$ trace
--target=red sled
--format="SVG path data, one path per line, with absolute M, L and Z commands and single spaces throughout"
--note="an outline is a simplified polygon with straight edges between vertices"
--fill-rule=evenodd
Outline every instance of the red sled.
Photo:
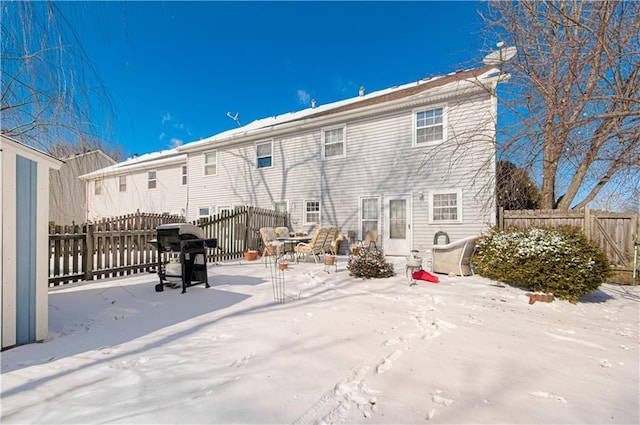
M 415 280 L 422 280 L 433 283 L 437 283 L 439 282 L 439 278 L 431 273 L 427 271 L 423 270 L 419 270 L 412 273 L 412 278 Z

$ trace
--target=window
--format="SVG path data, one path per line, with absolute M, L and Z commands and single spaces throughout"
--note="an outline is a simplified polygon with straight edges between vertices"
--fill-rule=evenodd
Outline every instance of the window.
M 278 212 L 287 213 L 288 211 L 288 202 L 286 201 L 281 201 L 279 202 L 275 202 L 274 206 L 274 210 Z
M 119 176 L 119 192 L 126 192 L 126 176 Z
M 361 197 L 360 226 L 360 230 L 361 232 L 360 239 L 363 239 L 369 230 L 378 230 L 379 228 L 380 201 L 378 197 Z
M 202 218 L 203 217 L 209 217 L 210 215 L 210 208 L 208 207 L 200 207 L 198 210 L 198 217 Z
M 154 170 L 150 171 L 148 171 L 148 188 L 151 189 L 155 189 L 157 185 L 156 175 L 156 171 Z
M 256 144 L 257 166 L 259 168 L 267 168 L 272 166 L 272 142 L 270 141 Z
M 310 201 L 304 201 L 304 218 L 305 224 L 320 224 L 320 201 L 312 200 Z
M 323 149 L 322 153 L 324 158 L 341 157 L 345 157 L 345 126 L 331 129 L 322 129 L 322 143 Z
M 217 175 L 217 151 L 213 151 L 211 152 L 206 152 L 202 155 L 204 155 L 204 176 L 210 176 Z
M 422 145 L 434 144 L 442 142 L 445 138 L 444 129 L 444 107 L 439 107 L 423 111 L 419 111 L 415 113 L 415 145 L 421 146 Z
M 462 222 L 462 195 L 461 190 L 451 190 L 445 191 L 432 192 L 430 195 L 430 213 L 429 222 Z
M 186 185 L 187 183 L 187 165 L 182 165 L 181 168 L 181 179 L 182 185 Z
M 102 193 L 102 187 L 103 183 L 102 179 L 99 179 L 95 181 L 94 195 L 101 195 Z

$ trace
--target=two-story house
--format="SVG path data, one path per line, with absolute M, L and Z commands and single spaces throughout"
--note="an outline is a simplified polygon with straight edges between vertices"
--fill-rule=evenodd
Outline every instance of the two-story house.
M 87 205 L 86 220 L 95 221 L 101 218 L 125 215 L 139 211 L 149 213 L 180 215 L 186 216 L 187 200 L 187 154 L 178 152 L 175 148 L 133 157 L 105 168 L 80 176 L 85 182 Z
M 160 185 L 168 190 L 162 200 L 185 199 L 182 205 L 188 221 L 240 205 L 248 205 L 289 211 L 293 229 L 309 231 L 320 225 L 336 225 L 345 235 L 350 231 L 361 239 L 368 229 L 378 229 L 379 244 L 387 255 L 407 255 L 411 249 L 428 250 L 437 231 L 445 231 L 452 240 L 479 233 L 495 222 L 495 201 L 494 197 L 496 120 L 497 116 L 496 86 L 501 77 L 497 69 L 491 65 L 414 82 L 367 94 L 362 90 L 352 98 L 325 105 L 314 105 L 304 110 L 263 119 L 175 149 L 166 170 L 171 182 L 164 182 L 160 174 L 162 158 L 152 158 L 144 166 L 122 163 L 102 175 L 102 188 L 115 183 L 106 183 L 107 176 L 115 179 L 124 174 L 135 175 L 151 184 L 150 170 L 157 169 L 155 187 L 147 186 L 147 192 L 157 191 Z M 144 194 L 129 205 L 119 202 L 118 208 L 151 212 L 176 212 L 173 207 L 158 204 L 153 211 L 145 210 Z M 109 207 L 113 202 L 99 204 L 92 200 L 92 215 L 116 215 Z M 173 179 L 177 179 L 180 169 L 185 171 L 185 188 L 176 189 Z M 90 187 L 98 182 L 93 172 L 88 178 Z

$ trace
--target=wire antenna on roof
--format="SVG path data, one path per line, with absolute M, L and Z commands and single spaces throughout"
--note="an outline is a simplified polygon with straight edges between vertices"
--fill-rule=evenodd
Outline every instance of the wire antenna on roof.
M 239 119 L 239 112 L 236 113 L 235 116 L 233 114 L 232 116 L 230 112 L 227 112 L 227 116 L 233 120 L 239 125 L 237 126 L 241 126 Z

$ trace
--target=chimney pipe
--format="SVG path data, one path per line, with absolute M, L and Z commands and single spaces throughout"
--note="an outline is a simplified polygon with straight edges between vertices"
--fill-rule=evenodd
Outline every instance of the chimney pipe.
M 364 96 L 365 91 L 365 87 L 363 86 L 361 86 L 359 90 L 359 95 L 360 97 Z
M 316 100 L 314 99 L 311 100 L 311 105 L 312 109 L 315 109 L 316 107 Z

